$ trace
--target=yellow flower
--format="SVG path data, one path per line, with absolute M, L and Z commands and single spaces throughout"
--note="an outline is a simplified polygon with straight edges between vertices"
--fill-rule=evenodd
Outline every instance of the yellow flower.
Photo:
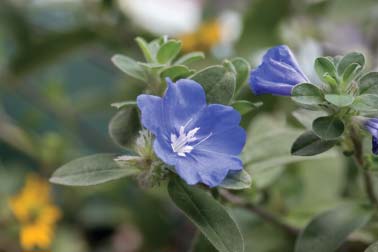
M 217 45 L 221 40 L 221 26 L 220 22 L 216 21 L 210 21 L 202 24 L 196 32 L 184 34 L 178 38 L 182 41 L 182 47 L 183 51 L 187 52 L 191 51 L 200 50 L 206 51 Z
M 59 209 L 52 202 L 50 193 L 51 189 L 49 183 L 36 175 L 29 175 L 24 186 L 17 196 L 12 197 L 9 203 L 12 211 L 15 217 L 21 224 L 20 237 L 20 241 L 23 248 L 29 250 L 36 248 L 45 249 L 50 247 L 53 237 L 55 228 L 55 224 L 59 219 L 61 214 Z

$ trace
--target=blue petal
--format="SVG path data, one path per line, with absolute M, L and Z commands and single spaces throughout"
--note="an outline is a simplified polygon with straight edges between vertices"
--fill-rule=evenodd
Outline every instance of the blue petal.
M 164 122 L 162 114 L 162 99 L 159 97 L 150 95 L 146 95 L 142 94 L 144 95 L 139 95 L 137 98 L 137 104 L 139 108 L 141 111 L 141 117 L 142 125 L 150 131 L 155 135 L 156 135 L 159 128 L 163 126 Z
M 179 157 L 177 154 L 172 151 L 172 147 L 170 145 L 170 140 L 161 134 L 158 134 L 155 139 L 153 147 L 156 155 L 167 164 L 170 165 L 176 165 L 177 162 Z
M 195 184 L 200 182 L 209 186 L 210 187 L 214 187 L 219 185 L 224 180 L 227 175 L 229 171 L 238 171 L 242 170 L 242 164 L 241 160 L 237 157 L 213 152 L 194 150 L 194 153 L 187 158 L 179 160 L 176 166 L 176 170 L 180 177 L 184 179 L 188 184 Z
M 182 126 L 186 125 L 191 119 L 195 118 L 198 113 L 204 108 L 206 107 L 206 98 L 205 93 L 202 86 L 193 80 L 183 79 L 173 83 L 168 79 L 168 88 L 166 93 L 163 99 L 163 111 L 164 115 L 167 119 L 172 127 L 176 128 L 177 130 Z
M 377 155 L 378 153 L 378 138 L 376 137 L 372 137 L 372 152 Z
M 205 138 L 207 139 L 198 144 L 195 148 L 201 150 L 223 153 L 223 154 L 238 155 L 243 149 L 246 139 L 246 133 L 239 125 L 241 118 L 240 114 L 230 106 L 215 104 L 211 104 L 205 109 L 196 122 L 192 122 L 195 126 L 201 128 L 198 132 L 198 137 L 200 140 Z
M 294 85 L 305 82 L 310 82 L 299 66 L 294 56 L 288 47 L 283 45 L 269 49 L 264 56 L 262 64 L 255 69 L 251 71 L 250 80 L 250 85 L 253 92 L 258 95 L 261 94 L 271 94 L 289 96 Z

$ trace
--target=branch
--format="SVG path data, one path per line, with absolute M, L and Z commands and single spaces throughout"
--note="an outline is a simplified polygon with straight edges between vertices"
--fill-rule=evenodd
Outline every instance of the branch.
M 275 215 L 267 210 L 255 205 L 254 204 L 243 199 L 236 195 L 235 195 L 228 191 L 224 190 L 220 190 L 220 194 L 222 198 L 231 203 L 235 205 L 245 209 L 255 214 L 261 218 L 281 229 L 290 235 L 294 237 L 298 236 L 301 230 L 297 228 L 286 223 L 285 223 L 281 220 Z

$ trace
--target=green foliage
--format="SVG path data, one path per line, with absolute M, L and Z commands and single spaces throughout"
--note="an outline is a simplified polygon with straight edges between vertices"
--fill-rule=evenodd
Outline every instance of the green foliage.
M 238 111 L 241 115 L 244 115 L 251 111 L 256 109 L 262 106 L 262 102 L 253 103 L 249 101 L 243 100 L 240 100 L 233 102 L 231 105 L 234 109 Z
M 359 88 L 360 94 L 373 94 L 378 95 L 378 72 L 370 72 L 361 77 L 361 78 L 359 82 Z
M 158 51 L 157 56 L 157 62 L 162 64 L 166 64 L 171 62 L 179 53 L 181 49 L 181 42 L 176 40 L 169 40 L 163 44 Z
M 314 132 L 310 131 L 307 131 L 299 136 L 292 145 L 291 152 L 293 155 L 302 156 L 310 156 L 319 154 L 324 152 L 332 148 L 337 142 L 338 141 L 332 140 L 324 140 L 317 136 Z
M 186 65 L 205 58 L 205 56 L 203 52 L 190 52 L 192 53 L 188 53 L 182 56 L 173 63 L 176 65 Z
M 364 67 L 365 63 L 365 58 L 363 54 L 357 52 L 353 52 L 346 55 L 342 58 L 338 64 L 337 69 L 339 76 L 343 76 L 344 73 L 346 73 L 347 68 L 351 65 L 356 63 L 357 64 L 360 66 L 360 70 Z
M 135 159 L 131 159 L 130 162 L 123 162 L 121 167 L 113 158 L 117 157 L 113 154 L 95 154 L 97 155 L 88 156 L 74 160 L 62 166 L 55 171 L 50 179 L 51 183 L 74 186 L 84 186 L 95 185 L 137 174 L 141 171 L 136 166 Z
M 352 203 L 350 204 L 346 204 L 331 210 L 324 212 L 314 218 L 305 228 L 297 240 L 295 248 L 295 252 L 316 252 L 335 251 L 352 232 L 364 226 L 370 219 L 372 215 L 372 210 L 363 205 Z
M 124 55 L 116 55 L 112 57 L 112 62 L 122 71 L 128 75 L 134 78 L 146 83 L 148 81 L 148 77 L 145 71 L 136 61 L 131 58 Z
M 164 79 L 167 77 L 174 81 L 179 79 L 181 78 L 185 78 L 192 74 L 194 72 L 187 67 L 183 65 L 176 65 L 178 66 L 173 66 L 165 68 L 161 71 L 160 76 L 160 77 Z
M 346 107 L 352 104 L 354 100 L 354 97 L 351 95 L 344 95 L 330 94 L 326 94 L 325 97 L 326 100 L 330 103 L 338 107 Z
M 307 83 L 303 83 L 295 86 L 292 91 L 292 98 L 295 102 L 306 105 L 317 105 L 322 103 L 323 101 L 323 95 L 321 90 L 316 86 L 312 84 Z
M 235 73 L 229 71 L 223 66 L 218 65 L 216 66 L 211 66 L 199 71 L 192 76 L 190 78 L 202 85 L 206 93 L 207 101 L 209 103 L 228 104 L 230 103 L 235 91 L 236 81 Z
M 372 94 L 362 94 L 364 95 L 357 96 L 351 106 L 354 110 L 361 112 L 376 112 L 378 107 L 378 95 Z
M 220 204 L 204 191 L 198 188 L 188 186 L 184 181 L 175 176 L 171 178 L 168 187 L 168 191 L 170 196 L 173 201 L 198 228 L 203 234 L 213 245 L 219 252 L 244 252 L 244 240 L 238 227 L 234 221 L 227 212 Z
M 321 80 L 332 85 L 333 84 L 336 82 L 337 76 L 336 69 L 333 62 L 328 58 L 326 57 L 320 57 L 315 60 L 315 70 Z M 330 81 L 330 77 L 331 79 L 331 84 Z
M 344 124 L 339 118 L 332 116 L 326 116 L 324 117 L 320 117 L 314 120 L 313 123 L 312 127 L 315 134 L 316 134 L 323 139 L 328 140 L 336 139 L 342 135 L 344 131 Z
M 140 128 L 139 119 L 138 114 L 135 108 L 131 107 L 124 107 L 114 115 L 109 124 L 108 129 L 110 135 L 113 141 L 119 145 L 123 147 L 127 147 L 133 143 L 138 132 Z
M 377 252 L 378 250 L 378 242 L 376 242 L 374 243 L 365 250 L 365 252 Z
M 249 64 L 245 59 L 241 58 L 238 57 L 231 60 L 231 62 L 233 65 L 236 71 L 236 91 L 240 90 L 240 89 L 247 81 L 249 77 L 250 70 L 251 68 Z
M 244 170 L 241 170 L 243 171 L 228 174 L 227 176 L 219 186 L 227 189 L 236 190 L 240 190 L 250 188 L 252 184 L 252 180 L 249 174 Z

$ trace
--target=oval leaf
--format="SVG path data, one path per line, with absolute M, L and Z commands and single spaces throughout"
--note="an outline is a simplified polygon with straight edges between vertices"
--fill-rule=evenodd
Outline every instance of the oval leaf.
M 315 217 L 305 228 L 298 238 L 295 247 L 295 252 L 330 252 L 335 251 L 352 232 L 362 227 L 370 220 L 372 213 L 373 212 L 364 206 L 356 204 L 346 204 L 323 213 Z
M 249 112 L 262 106 L 263 104 L 264 103 L 260 102 L 253 103 L 249 101 L 243 100 L 240 100 L 233 102 L 231 105 L 234 109 L 238 111 L 241 115 L 243 115 Z
M 233 65 L 236 71 L 236 90 L 238 90 L 245 84 L 248 79 L 250 70 L 251 69 L 250 65 L 245 59 L 241 58 L 234 58 L 236 59 L 232 59 L 231 62 Z
M 55 171 L 49 181 L 56 184 L 68 185 L 73 186 L 83 186 L 94 185 L 104 183 L 113 180 L 128 176 L 137 174 L 140 171 L 133 165 L 127 165 L 127 163 L 123 163 L 122 166 L 118 165 L 116 161 L 114 161 L 115 155 L 113 154 L 98 154 L 80 158 L 72 161 L 62 166 Z
M 192 52 L 187 54 L 186 54 L 180 57 L 174 64 L 177 65 L 186 65 L 196 61 L 201 60 L 205 58 L 205 56 L 203 52 Z
M 235 90 L 235 86 L 236 78 L 234 73 L 228 71 L 222 66 L 210 66 L 194 74 L 191 78 L 202 85 L 206 93 L 207 101 L 208 103 L 229 104 L 234 94 Z
M 304 83 L 295 86 L 292 91 L 292 99 L 296 102 L 301 104 L 310 105 L 317 105 L 323 102 L 323 96 L 322 92 L 319 88 L 314 85 L 308 83 Z
M 324 152 L 332 148 L 337 142 L 338 141 L 332 140 L 324 140 L 318 137 L 315 133 L 311 131 L 307 131 L 298 137 L 292 146 L 292 147 L 291 151 L 292 155 L 303 156 L 310 156 L 319 154 Z
M 354 100 L 354 97 L 350 95 L 343 95 L 331 94 L 327 94 L 326 96 L 325 94 L 325 99 L 330 103 L 336 106 L 340 107 L 344 107 L 348 106 L 352 104 Z
M 168 187 L 168 191 L 170 196 L 173 201 L 199 229 L 218 251 L 223 252 L 244 252 L 244 241 L 238 226 L 224 208 L 213 198 L 204 191 L 198 188 L 189 186 L 179 178 L 176 176 L 171 178 Z
M 158 62 L 163 64 L 168 63 L 174 59 L 177 56 L 181 49 L 181 42 L 179 41 L 173 40 L 169 40 L 161 46 L 157 54 L 157 60 Z
M 329 59 L 325 57 L 320 57 L 315 60 L 315 70 L 321 80 L 328 82 L 328 79 L 323 77 L 328 76 L 332 77 L 332 79 L 336 79 L 336 69 L 333 62 Z
M 344 124 L 339 118 L 331 116 L 323 116 L 325 117 L 320 117 L 314 120 L 312 126 L 313 130 L 317 135 L 323 139 L 329 140 L 338 138 L 339 137 L 343 134 L 344 130 Z
M 147 82 L 147 75 L 143 68 L 136 61 L 129 57 L 122 55 L 114 55 L 111 60 L 114 64 L 122 71 L 128 75 L 144 82 Z
M 251 177 L 250 176 L 245 170 L 240 171 L 242 172 L 233 173 L 229 173 L 225 179 L 219 186 L 227 189 L 238 190 L 249 188 L 251 187 L 252 181 Z
M 119 145 L 123 147 L 127 147 L 129 145 L 134 143 L 134 140 L 140 128 L 138 114 L 136 109 L 132 107 L 124 107 L 122 110 L 118 111 L 114 117 L 111 120 L 108 127 L 109 134 L 113 141 Z
M 369 72 L 360 79 L 359 84 L 359 88 L 360 94 L 374 94 L 378 95 L 378 72 Z
M 363 112 L 376 112 L 378 109 L 378 95 L 370 94 L 363 94 L 363 95 L 356 97 L 356 98 L 352 105 L 352 108 L 358 111 Z
M 365 59 L 363 54 L 357 52 L 353 52 L 346 55 L 342 58 L 338 64 L 337 70 L 339 75 L 342 76 L 349 65 L 356 63 L 360 65 L 362 69 L 365 63 Z
M 160 73 L 160 77 L 164 80 L 167 76 L 168 77 L 174 81 L 180 78 L 184 78 L 187 77 L 192 74 L 192 71 L 187 67 L 183 65 L 179 65 L 175 66 L 172 66 L 165 69 Z
M 148 44 L 143 38 L 139 37 L 138 37 L 134 40 L 136 41 L 144 56 L 147 62 L 152 62 L 154 61 L 153 56 L 151 52 Z

